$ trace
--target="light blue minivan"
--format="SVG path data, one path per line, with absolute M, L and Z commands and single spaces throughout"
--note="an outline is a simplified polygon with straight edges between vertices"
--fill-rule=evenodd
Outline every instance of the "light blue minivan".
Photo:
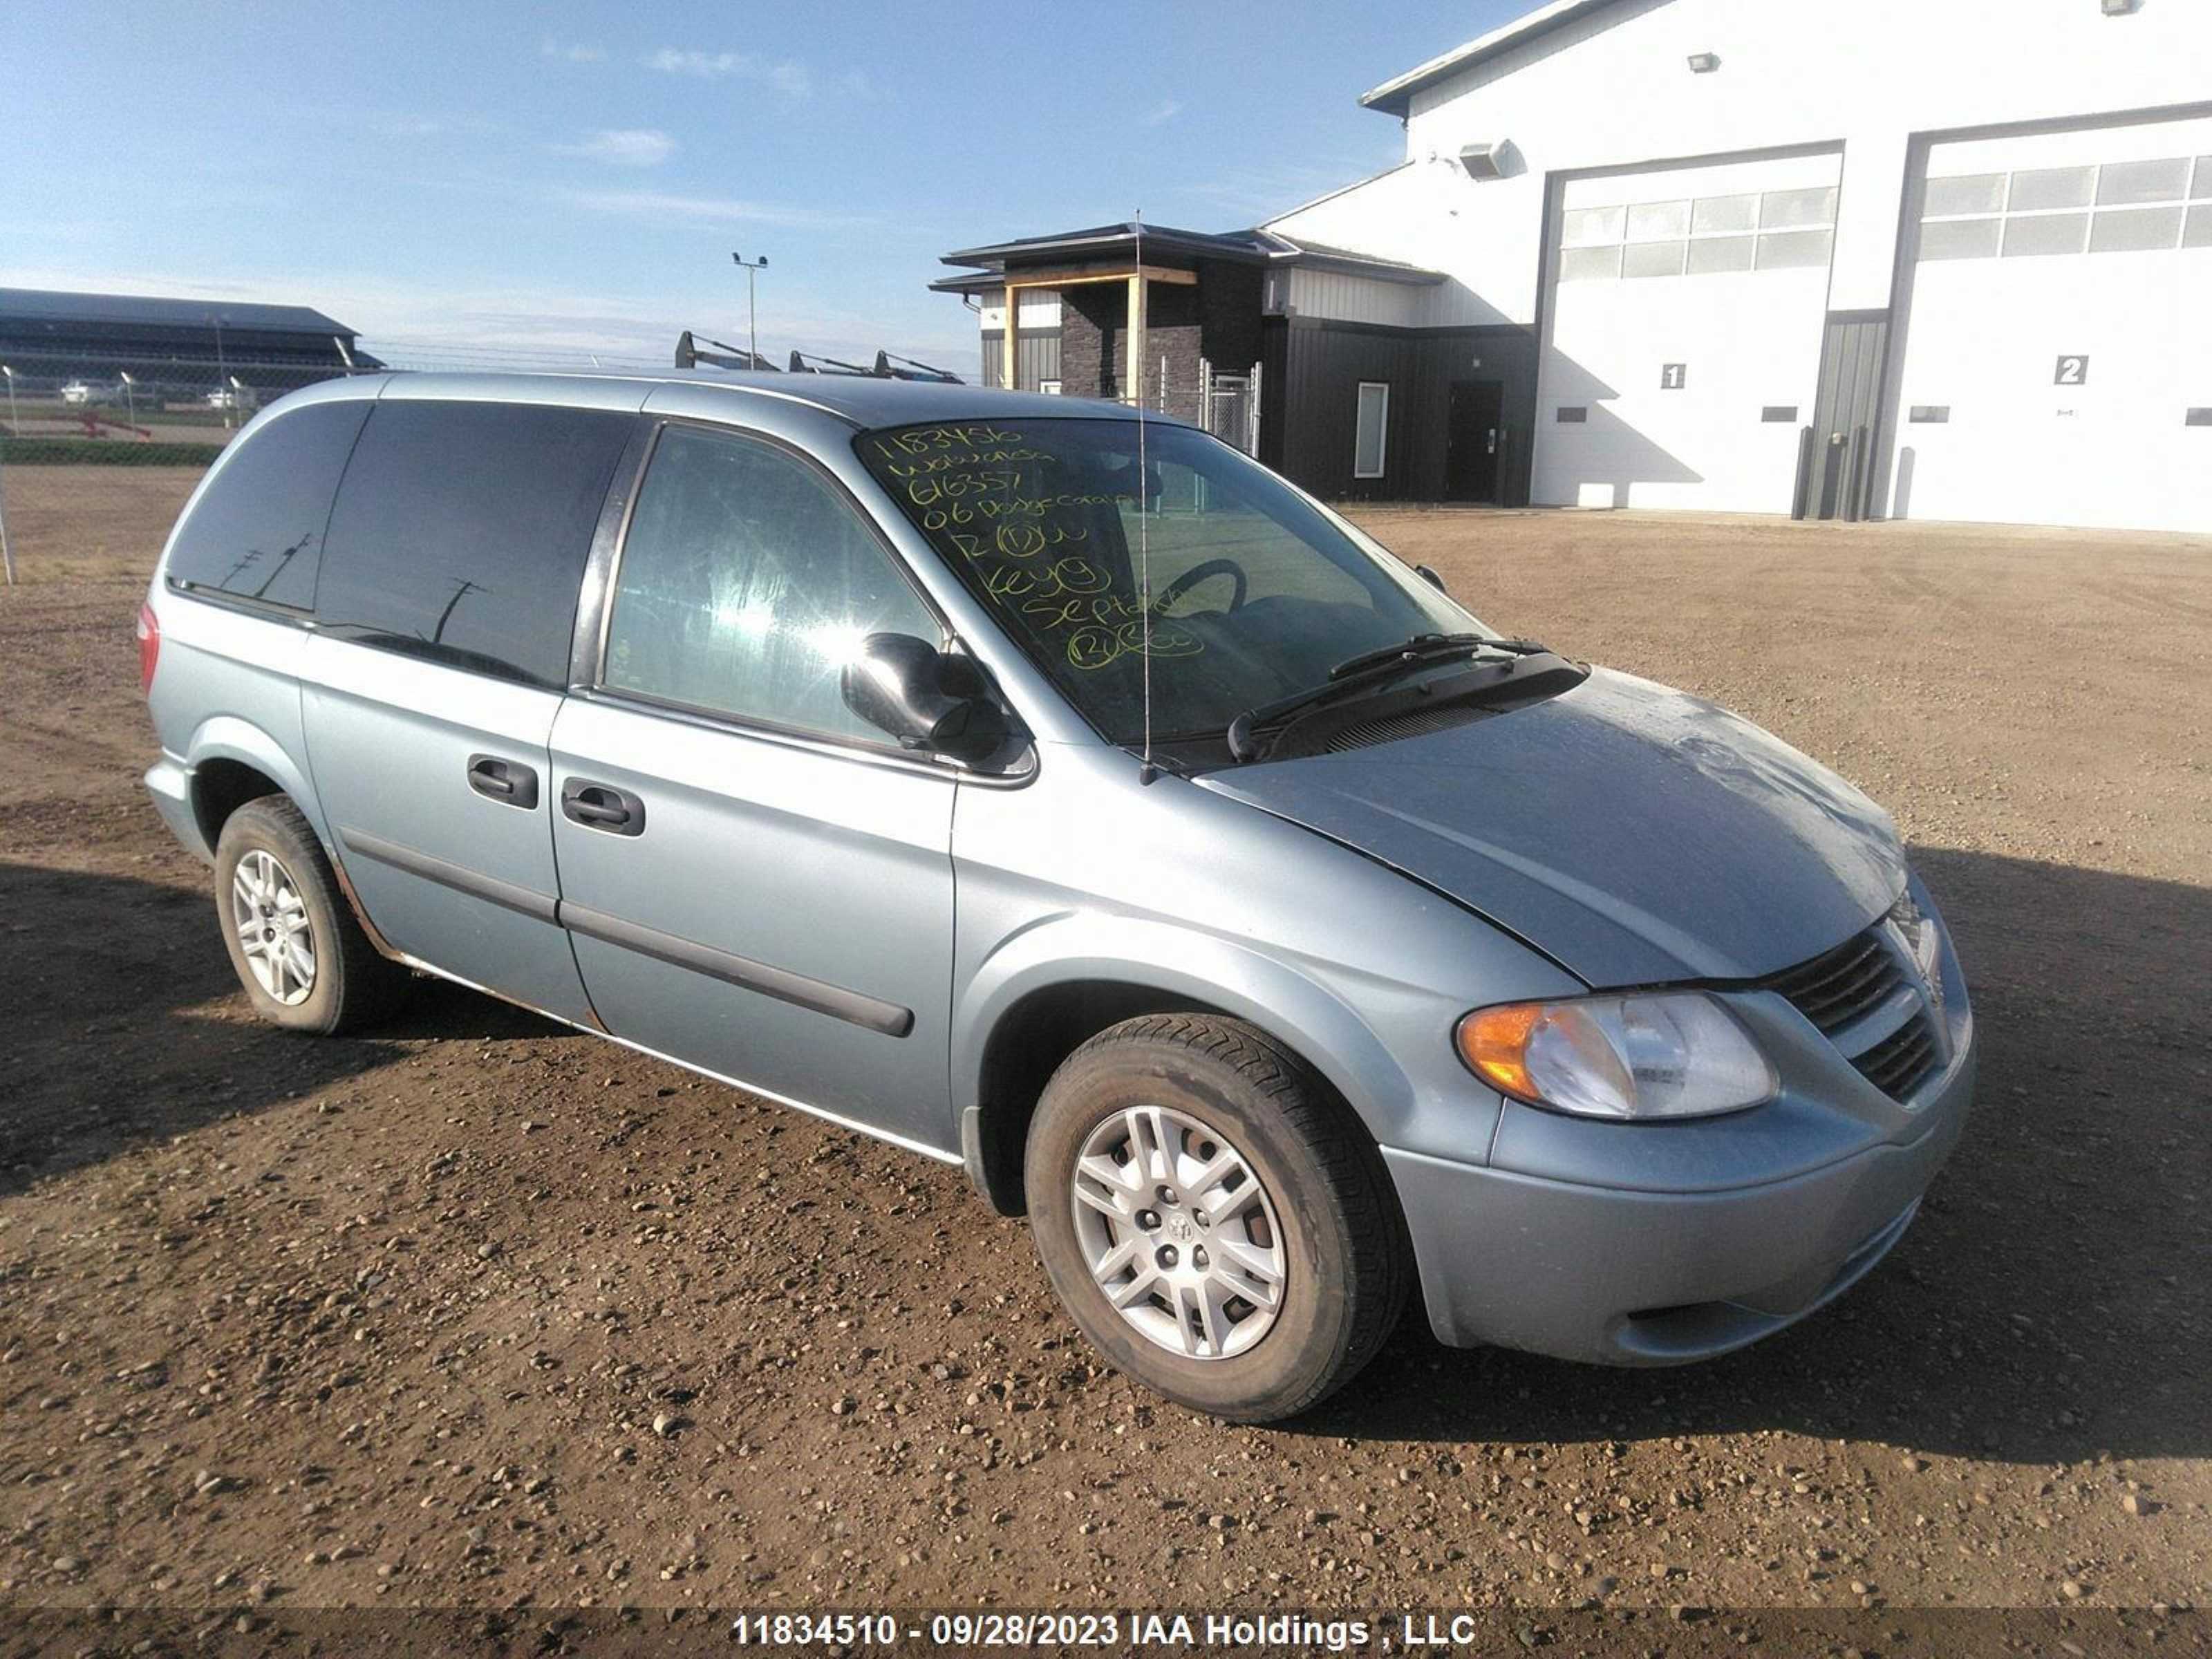
M 1112 404 L 854 377 L 386 375 L 320 385 L 263 410 L 209 473 L 173 532 L 140 618 L 143 670 L 163 753 L 146 781 L 173 832 L 212 864 L 221 933 L 255 1009 L 282 1026 L 331 1033 L 386 1015 L 417 972 L 443 976 L 964 1169 L 1000 1211 L 1030 1216 L 1045 1270 L 1075 1322 L 1115 1365 L 1176 1401 L 1237 1420 L 1297 1413 L 1354 1376 L 1417 1293 L 1438 1337 L 1621 1365 L 1680 1363 L 1734 1350 L 1815 1310 L 1867 1273 L 1902 1234 L 1960 1131 L 1973 1084 L 1973 1019 L 1947 932 L 1885 812 L 1835 775 L 1710 702 L 1498 633 L 1345 520 L 1206 433 Z

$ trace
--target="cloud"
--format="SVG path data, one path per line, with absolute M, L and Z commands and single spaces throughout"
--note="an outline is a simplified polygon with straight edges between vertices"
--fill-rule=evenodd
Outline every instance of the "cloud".
M 1171 120 L 1182 112 L 1183 106 L 1180 101 L 1170 100 L 1164 102 L 1141 118 L 1141 124 L 1146 126 L 1158 126 Z
M 763 82 L 787 96 L 801 99 L 811 95 L 813 88 L 811 74 L 803 64 L 789 62 L 770 64 L 751 54 L 726 51 L 714 52 L 665 46 L 641 59 L 643 65 L 661 72 L 711 80 L 733 76 Z
M 614 165 L 642 167 L 656 167 L 666 161 L 678 149 L 678 142 L 666 133 L 654 129 L 596 130 L 575 143 L 551 146 L 556 153 L 580 157 Z
M 711 54 L 703 52 L 664 47 L 641 61 L 647 67 L 666 73 L 687 74 L 705 78 L 717 78 L 731 75 L 754 72 L 757 60 L 746 54 L 727 52 Z
M 734 198 L 701 197 L 656 191 L 562 191 L 556 199 L 567 205 L 591 212 L 700 224 L 738 223 L 819 227 L 852 226 L 871 222 L 865 216 L 831 213 L 804 207 Z
M 603 48 L 592 45 L 579 43 L 563 43 L 549 37 L 541 41 L 541 56 L 575 64 L 596 63 L 604 60 L 606 55 Z

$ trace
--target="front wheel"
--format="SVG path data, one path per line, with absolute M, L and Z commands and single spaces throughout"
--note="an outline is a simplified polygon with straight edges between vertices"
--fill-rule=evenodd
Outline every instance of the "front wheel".
M 1395 1326 L 1407 1292 L 1407 1248 L 1379 1155 L 1342 1100 L 1297 1056 L 1247 1023 L 1212 1016 L 1158 1015 L 1124 1021 L 1084 1044 L 1054 1074 L 1030 1125 L 1026 1158 L 1027 1202 L 1040 1255 L 1055 1290 L 1086 1335 L 1123 1371 L 1172 1400 L 1231 1420 L 1261 1422 L 1295 1416 L 1344 1385 L 1370 1360 Z

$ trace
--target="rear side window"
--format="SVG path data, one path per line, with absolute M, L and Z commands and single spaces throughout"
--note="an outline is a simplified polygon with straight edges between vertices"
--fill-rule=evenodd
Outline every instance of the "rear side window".
M 325 533 L 340 477 L 374 403 L 365 398 L 313 404 L 277 417 L 240 441 L 237 452 L 226 458 L 177 535 L 166 569 L 171 586 L 258 601 L 305 612 L 313 607 Z
M 315 601 L 320 623 L 339 635 L 544 685 L 565 684 L 579 585 L 605 491 L 635 420 L 629 414 L 532 405 L 399 400 L 380 402 L 362 433 L 331 520 L 329 548 Z
M 885 735 L 853 714 L 842 702 L 841 671 L 868 633 L 890 630 L 941 642 L 939 625 L 855 508 L 815 468 L 765 442 L 672 425 L 658 441 L 627 534 L 609 620 L 603 681 L 608 687 L 832 738 L 882 744 Z

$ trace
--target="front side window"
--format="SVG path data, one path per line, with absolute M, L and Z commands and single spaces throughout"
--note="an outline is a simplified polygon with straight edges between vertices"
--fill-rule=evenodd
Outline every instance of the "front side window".
M 1238 713 L 1311 688 L 1344 659 L 1425 633 L 1481 632 L 1481 624 L 1388 553 L 1230 446 L 1182 424 L 1149 423 L 1143 433 L 1128 419 L 1042 419 L 884 428 L 854 440 L 862 461 L 957 576 L 992 608 L 1005 629 L 1109 742 L 1135 744 L 1144 735 L 1144 670 L 1149 641 L 1154 734 L 1164 740 L 1218 737 Z M 1152 616 L 1147 630 L 1141 592 L 1148 568 Z
M 852 713 L 842 702 L 842 670 L 870 632 L 900 632 L 940 643 L 942 629 L 855 509 L 817 470 L 779 447 L 754 440 L 684 426 L 670 426 L 656 444 L 624 544 L 609 622 L 602 680 L 608 688 L 830 738 L 884 744 L 884 735 Z

